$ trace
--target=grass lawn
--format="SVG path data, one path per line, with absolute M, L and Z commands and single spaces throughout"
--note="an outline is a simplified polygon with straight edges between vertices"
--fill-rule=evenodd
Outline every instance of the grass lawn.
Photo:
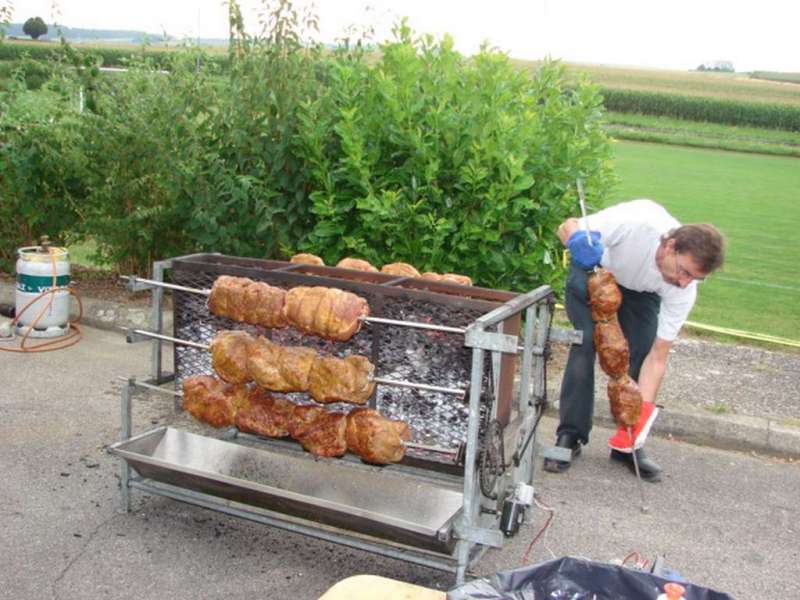
M 682 222 L 711 221 L 724 232 L 728 240 L 727 262 L 724 268 L 701 285 L 698 302 L 690 318 L 697 322 L 778 336 L 800 341 L 800 236 L 800 163 L 799 159 L 631 142 L 616 142 L 616 169 L 621 181 L 611 202 L 647 197 L 658 201 Z

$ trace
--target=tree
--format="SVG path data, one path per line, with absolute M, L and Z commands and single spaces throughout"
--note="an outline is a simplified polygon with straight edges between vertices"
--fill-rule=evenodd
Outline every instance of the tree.
M 23 32 L 35 40 L 48 32 L 48 28 L 44 21 L 39 16 L 27 19 L 23 26 Z
M 13 14 L 13 7 L 10 0 L 0 0 L 0 42 L 5 38 L 6 30 Z

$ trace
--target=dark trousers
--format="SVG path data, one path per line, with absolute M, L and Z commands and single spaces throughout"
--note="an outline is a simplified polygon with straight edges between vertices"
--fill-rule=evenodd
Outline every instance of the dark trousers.
M 593 342 L 593 325 L 590 306 L 588 302 L 587 281 L 588 273 L 572 265 L 568 276 L 565 293 L 567 314 L 574 328 L 583 331 L 583 344 L 571 345 L 562 383 L 560 397 L 560 421 L 557 434 L 568 433 L 573 435 L 584 444 L 588 443 L 592 424 L 594 405 L 594 370 L 596 353 Z M 622 303 L 618 312 L 618 319 L 630 349 L 630 375 L 634 380 L 638 380 L 641 365 L 649 352 L 656 336 L 660 299 L 657 294 L 649 292 L 637 292 L 619 286 L 623 296 Z

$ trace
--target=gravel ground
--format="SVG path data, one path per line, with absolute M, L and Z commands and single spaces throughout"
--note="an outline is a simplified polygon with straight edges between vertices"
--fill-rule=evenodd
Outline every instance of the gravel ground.
M 668 409 L 699 410 L 721 415 L 730 414 L 774 418 L 789 424 L 800 425 L 800 409 L 797 402 L 797 388 L 800 383 L 800 353 L 787 352 L 737 344 L 721 343 L 684 335 L 673 346 L 667 372 L 657 401 Z M 557 400 L 567 352 L 566 345 L 553 345 L 553 356 L 548 368 L 548 385 L 550 399 Z M 597 366 L 596 398 L 604 398 L 607 379 Z

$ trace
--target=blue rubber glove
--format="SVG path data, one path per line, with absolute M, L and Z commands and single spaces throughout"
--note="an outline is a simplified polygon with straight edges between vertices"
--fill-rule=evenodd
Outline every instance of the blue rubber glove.
M 585 230 L 578 230 L 573 233 L 568 240 L 567 244 L 573 263 L 580 268 L 587 270 L 591 269 L 600 264 L 604 249 L 600 232 L 596 231 L 590 231 L 592 242 L 590 246 Z

